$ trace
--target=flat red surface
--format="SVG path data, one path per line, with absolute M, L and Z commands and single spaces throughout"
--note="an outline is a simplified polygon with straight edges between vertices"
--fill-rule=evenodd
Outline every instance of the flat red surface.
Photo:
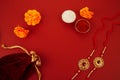
M 42 61 L 42 65 L 40 68 L 40 70 L 42 74 L 42 80 L 70 80 L 71 78 L 78 69 L 78 68 L 77 64 L 79 59 L 85 58 L 89 55 L 92 50 L 93 47 L 92 42 L 92 37 L 97 28 L 101 27 L 102 26 L 100 20 L 101 18 L 106 17 L 106 16 L 111 17 L 115 15 L 119 12 L 120 12 L 120 0 L 1 0 L 0 3 L 0 44 L 15 45 L 17 44 L 23 46 L 29 50 L 35 50 L 40 56 Z M 113 32 L 110 37 L 106 53 L 104 54 L 105 65 L 103 68 L 99 69 L 96 70 L 91 76 L 89 80 L 120 80 L 120 63 L 119 65 L 120 57 L 120 25 L 116 25 Z M 71 9 L 75 11 L 77 15 L 77 18 L 80 18 L 79 13 L 79 9 L 84 7 L 88 6 L 95 14 L 92 20 L 91 19 L 92 26 L 93 24 L 91 31 L 87 34 L 80 34 L 76 32 L 74 28 L 74 24 L 65 24 L 61 19 L 61 14 L 64 10 L 69 9 Z M 103 48 L 102 44 L 105 38 L 105 36 L 104 32 L 106 32 L 111 26 L 111 22 L 109 21 L 105 21 L 105 26 L 106 28 L 98 34 L 97 39 L 96 38 L 98 47 L 99 46 L 96 51 L 94 56 L 91 59 L 91 64 L 90 68 L 86 71 L 81 72 L 76 79 L 77 80 L 87 80 L 86 77 L 90 70 L 94 67 L 92 63 L 92 61 L 95 57 L 100 55 L 101 51 Z M 42 20 L 39 25 L 35 26 L 36 27 L 27 26 L 25 22 L 24 21 L 24 13 L 30 9 L 34 9 L 38 10 L 41 14 L 42 16 Z M 24 39 L 20 39 L 13 34 L 13 31 L 14 27 L 18 25 L 18 24 L 26 28 L 30 28 L 31 32 L 28 37 Z M 0 57 L 10 54 L 19 52 L 22 50 L 5 50 L 1 48 L 0 49 Z M 37 76 L 34 73 L 32 77 L 31 75 L 29 80 L 37 80 Z M 112 21 L 119 21 L 120 24 L 120 16 L 118 20 L 118 18 Z

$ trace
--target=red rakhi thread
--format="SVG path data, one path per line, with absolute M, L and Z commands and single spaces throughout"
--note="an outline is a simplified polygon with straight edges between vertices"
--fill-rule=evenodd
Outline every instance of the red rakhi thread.
M 119 24 L 120 24 L 119 22 L 113 22 L 112 25 L 111 29 L 109 29 L 106 33 L 106 37 L 104 43 L 103 41 L 103 46 L 104 46 L 103 50 L 100 56 L 101 57 L 96 57 L 93 61 L 94 66 L 95 66 L 89 73 L 87 77 L 88 79 L 94 71 L 99 68 L 102 68 L 104 66 L 104 62 L 103 57 L 105 52 L 107 48 L 108 40 L 109 42 L 110 35 L 113 31 L 114 27 L 114 25 Z M 104 17 L 106 18 L 101 19 L 102 25 L 103 25 L 101 29 L 101 30 L 104 29 L 105 25 L 104 27 L 104 21 L 103 20 L 107 19 L 108 20 L 112 20 L 118 16 L 120 15 L 115 16 L 117 15 L 113 16 L 115 17 L 110 18 Z M 98 30 L 100 30 L 99 28 Z M 95 35 L 96 35 L 96 34 L 95 33 Z
M 100 20 L 102 24 L 102 26 L 96 30 L 94 34 L 92 39 L 93 41 L 93 48 L 97 49 L 98 46 L 96 45 L 96 41 L 98 33 L 99 33 L 105 29 L 105 27 L 104 20 L 107 19 L 109 19 L 105 17 Z
M 110 38 L 110 34 L 113 32 L 114 28 L 114 26 L 120 24 L 120 22 L 112 22 L 112 26 L 110 30 L 109 29 L 107 33 L 106 31 L 106 36 L 105 40 L 103 44 L 103 46 L 107 46 L 108 42 Z M 111 21 L 119 17 L 120 17 L 120 12 L 118 13 L 114 16 L 110 18 L 106 17 L 105 17 L 101 19 L 101 23 L 102 23 L 104 29 L 104 20 L 108 20 Z
M 95 32 L 92 39 L 93 41 L 93 48 L 97 49 L 95 48 L 97 48 L 96 42 L 96 38 L 99 32 L 103 31 L 105 28 L 104 20 L 108 20 L 111 21 L 117 18 L 118 17 L 120 17 L 120 12 L 118 13 L 114 16 L 110 18 L 111 17 L 104 17 L 101 19 L 102 27 L 101 27 L 95 31 Z M 118 24 L 120 24 L 119 22 L 114 22 L 112 23 L 112 27 L 107 33 L 106 31 L 106 35 L 107 35 L 103 44 L 103 46 L 106 46 L 108 42 L 110 34 L 113 30 L 114 29 L 113 25 Z
M 8 55 L 1 58 L 0 59 L 0 80 L 26 80 L 27 75 L 31 70 L 35 69 L 37 72 L 39 80 L 41 80 L 41 74 L 38 68 L 38 66 L 41 66 L 41 62 L 40 58 L 36 53 L 35 51 L 31 51 L 29 52 L 24 48 L 20 46 L 17 45 L 8 47 L 4 45 L 2 45 L 2 48 L 7 49 L 13 49 L 17 48 L 21 49 L 26 53 L 14 54 Z

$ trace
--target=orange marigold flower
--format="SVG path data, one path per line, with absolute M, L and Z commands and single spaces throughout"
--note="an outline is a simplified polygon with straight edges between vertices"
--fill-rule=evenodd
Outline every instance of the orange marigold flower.
M 89 11 L 89 8 L 87 7 L 83 7 L 85 8 L 80 9 L 80 15 L 85 18 L 87 19 L 91 19 L 93 17 L 94 13 L 95 12 Z
M 14 33 L 17 37 L 22 38 L 28 37 L 27 36 L 29 32 L 29 30 L 25 30 L 22 26 L 21 28 L 18 24 L 18 26 L 14 28 Z
M 41 16 L 39 12 L 37 10 L 33 9 L 34 10 L 28 10 L 24 15 L 24 19 L 27 24 L 27 25 L 31 25 L 34 26 L 38 24 L 39 24 L 40 20 L 41 20 Z

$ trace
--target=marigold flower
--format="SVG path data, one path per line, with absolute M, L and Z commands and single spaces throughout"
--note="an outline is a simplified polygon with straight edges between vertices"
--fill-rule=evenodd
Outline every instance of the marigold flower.
M 41 16 L 39 12 L 37 10 L 33 9 L 34 10 L 28 10 L 24 15 L 24 19 L 27 24 L 27 25 L 31 25 L 34 26 L 38 24 L 39 24 L 40 20 L 41 20 Z
M 94 13 L 95 12 L 89 11 L 89 8 L 87 7 L 83 7 L 85 8 L 80 9 L 80 15 L 85 18 L 87 19 L 91 19 L 93 17 Z
M 14 28 L 14 33 L 17 37 L 22 38 L 28 37 L 27 36 L 29 32 L 29 30 L 25 30 L 22 26 L 21 28 L 18 24 L 18 26 Z

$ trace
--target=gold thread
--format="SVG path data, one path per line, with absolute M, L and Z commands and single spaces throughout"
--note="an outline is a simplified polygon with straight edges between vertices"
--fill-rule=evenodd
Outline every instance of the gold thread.
M 93 55 L 95 51 L 95 49 L 93 49 L 93 50 L 89 56 L 88 59 L 90 59 Z
M 101 57 L 103 57 L 105 52 L 107 48 L 106 46 L 105 46 L 102 52 Z
M 92 73 L 97 69 L 95 68 L 92 69 L 94 70 L 91 70 L 87 77 L 88 79 L 90 77 Z
M 78 70 L 72 78 L 71 80 L 73 80 L 77 77 L 80 72 L 80 70 Z
M 42 65 L 41 64 L 41 61 L 39 56 L 37 55 L 35 51 L 30 51 L 30 52 L 29 54 L 28 50 L 21 46 L 16 45 L 14 46 L 9 46 L 11 47 L 6 46 L 3 44 L 0 46 L 5 49 L 12 49 L 19 48 L 25 52 L 28 56 L 31 56 L 31 62 L 36 62 L 36 64 L 34 64 L 36 71 L 38 75 L 38 79 L 41 80 L 41 74 L 38 68 L 38 66 Z

